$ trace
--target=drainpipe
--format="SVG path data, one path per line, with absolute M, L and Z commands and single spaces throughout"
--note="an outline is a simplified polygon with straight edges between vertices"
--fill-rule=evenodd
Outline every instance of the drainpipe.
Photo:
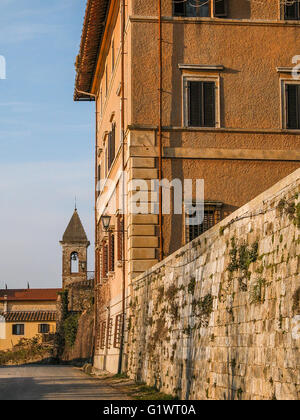
M 158 166 L 159 166 L 158 170 L 159 174 L 159 229 L 160 243 L 159 258 L 161 262 L 163 258 L 163 239 L 162 216 L 162 187 L 161 183 L 162 179 L 162 90 L 163 86 L 162 71 L 162 4 L 161 0 L 158 0 L 158 16 L 159 36 L 158 40 L 159 54 L 159 113 L 158 136 L 158 145 L 159 151 Z
M 122 225 L 122 325 L 121 332 L 120 349 L 118 367 L 118 374 L 122 374 L 122 367 L 124 348 L 125 322 L 125 301 L 126 297 L 125 292 L 126 282 L 125 278 L 126 274 L 125 259 L 125 253 L 126 249 L 125 244 L 125 179 L 124 175 L 125 167 L 125 94 L 124 90 L 125 84 L 125 0 L 122 0 L 121 9 L 121 21 L 122 19 L 121 28 L 121 125 L 122 147 L 122 169 L 123 173 L 122 180 L 122 189 L 123 187 L 122 196 L 123 222 Z

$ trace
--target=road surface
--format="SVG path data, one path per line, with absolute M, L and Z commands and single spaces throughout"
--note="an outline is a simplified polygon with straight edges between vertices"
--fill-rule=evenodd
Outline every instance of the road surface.
M 90 377 L 78 369 L 69 366 L 41 365 L 23 365 L 25 366 L 7 367 L 0 367 L 0 400 L 120 400 L 129 399 L 126 395 L 104 383 L 99 379 Z

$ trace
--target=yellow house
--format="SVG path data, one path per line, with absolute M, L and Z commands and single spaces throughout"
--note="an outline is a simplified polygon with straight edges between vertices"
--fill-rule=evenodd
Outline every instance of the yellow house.
M 20 289 L 8 290 L 0 290 L 0 350 L 6 350 L 11 348 L 23 338 L 29 339 L 39 335 L 47 334 L 56 332 L 56 303 L 58 294 L 62 289 Z

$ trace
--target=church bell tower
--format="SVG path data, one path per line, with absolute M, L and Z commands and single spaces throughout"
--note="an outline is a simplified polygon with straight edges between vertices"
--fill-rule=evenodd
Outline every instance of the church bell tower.
M 67 288 L 71 284 L 87 280 L 87 249 L 90 245 L 76 208 L 75 208 L 74 212 L 60 243 L 62 247 L 62 285 L 63 289 Z

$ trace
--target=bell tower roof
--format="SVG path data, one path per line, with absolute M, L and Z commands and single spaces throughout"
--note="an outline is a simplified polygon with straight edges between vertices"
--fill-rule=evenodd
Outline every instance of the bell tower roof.
M 64 243 L 82 243 L 86 244 L 89 243 L 87 236 L 84 229 L 76 208 L 75 208 L 74 212 L 68 225 L 63 236 L 62 241 Z

